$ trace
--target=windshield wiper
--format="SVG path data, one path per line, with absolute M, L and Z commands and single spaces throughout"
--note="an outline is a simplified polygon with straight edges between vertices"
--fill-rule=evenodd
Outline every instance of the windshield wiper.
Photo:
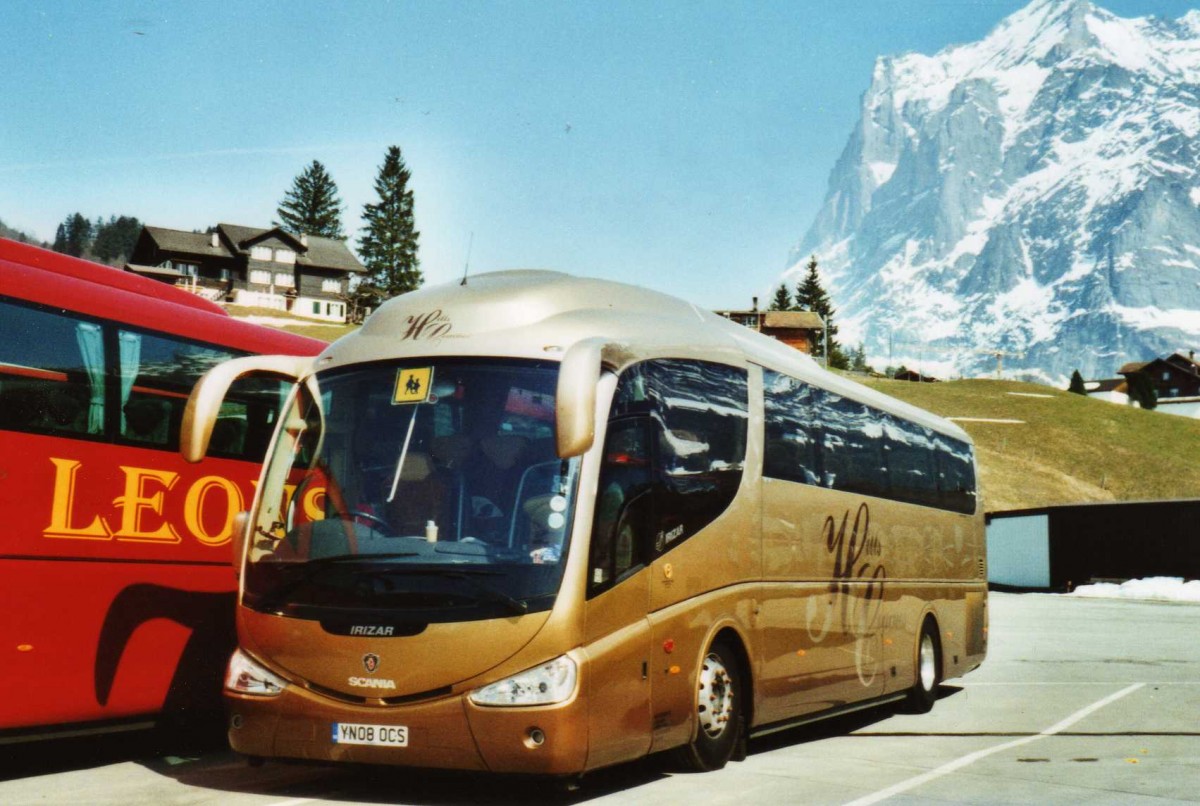
M 450 567 L 432 566 L 421 567 L 399 567 L 388 569 L 387 573 L 393 573 L 436 576 L 465 581 L 472 584 L 476 590 L 482 593 L 491 600 L 505 606 L 515 614 L 524 614 L 528 612 L 528 604 L 511 596 L 477 577 L 484 576 L 498 576 L 500 572 L 482 569 L 466 568 L 459 566 Z
M 299 577 L 285 582 L 262 596 L 259 603 L 259 609 L 271 609 L 278 605 L 284 598 L 303 585 L 312 582 L 322 573 L 331 567 L 345 563 L 384 560 L 384 561 L 408 558 L 418 556 L 418 552 L 396 552 L 392 553 L 368 554 L 345 554 L 313 559 L 300 564 L 301 572 Z

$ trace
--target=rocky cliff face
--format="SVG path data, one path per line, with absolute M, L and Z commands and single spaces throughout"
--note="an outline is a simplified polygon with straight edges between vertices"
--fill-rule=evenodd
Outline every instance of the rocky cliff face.
M 1083 0 L 1038 0 L 1000 23 L 984 40 L 927 56 L 915 54 L 878 59 L 857 126 L 831 175 L 826 201 L 814 224 L 791 255 L 784 280 L 794 286 L 810 254 L 816 254 L 837 308 L 843 343 L 863 342 L 876 365 L 908 363 L 934 373 L 971 375 L 996 370 L 995 353 L 1003 353 L 1005 373 L 1061 382 L 1077 367 L 1087 377 L 1112 375 L 1121 363 L 1200 346 L 1200 10 L 1173 21 L 1120 18 Z

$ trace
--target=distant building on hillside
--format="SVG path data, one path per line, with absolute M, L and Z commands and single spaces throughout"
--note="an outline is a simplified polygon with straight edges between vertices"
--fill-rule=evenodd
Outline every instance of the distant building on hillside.
M 263 229 L 220 223 L 205 233 L 144 226 L 125 270 L 187 288 L 216 301 L 286 311 L 309 318 L 345 322 L 350 278 L 366 270 L 342 240 L 291 233 L 281 228 Z
M 758 300 L 754 297 L 752 310 L 717 310 L 717 314 L 784 343 L 807 354 L 812 354 L 819 343 L 824 327 L 824 322 L 817 313 L 806 311 L 758 311 Z
M 1087 396 L 1115 403 L 1129 404 L 1128 391 L 1128 382 L 1123 378 L 1110 378 L 1088 381 L 1084 381 L 1084 388 Z
M 1136 403 L 1130 396 L 1131 379 L 1137 375 L 1144 375 L 1155 391 L 1158 411 L 1187 417 L 1200 418 L 1200 363 L 1196 359 L 1194 351 L 1184 352 L 1178 351 L 1168 356 L 1157 358 L 1147 362 L 1131 362 L 1122 366 L 1117 372 L 1123 377 L 1085 382 L 1085 389 L 1089 396 L 1120 403 Z
M 893 380 L 910 382 L 931 383 L 939 382 L 939 379 L 929 375 L 923 374 L 918 370 L 914 370 L 902 368 L 893 375 Z

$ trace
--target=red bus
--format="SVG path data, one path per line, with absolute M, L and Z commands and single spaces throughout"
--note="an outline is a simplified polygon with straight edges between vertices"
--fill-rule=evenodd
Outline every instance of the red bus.
M 231 539 L 235 514 L 250 506 L 260 464 L 275 423 L 285 384 L 262 376 L 243 383 L 222 408 L 213 435 L 218 448 L 202 465 L 185 464 L 177 453 L 182 416 L 189 390 L 208 368 L 228 358 L 257 353 L 316 355 L 324 343 L 231 319 L 217 304 L 159 282 L 0 238 L 0 492 L 5 522 L 0 544 L 0 634 L 3 639 L 0 686 L 0 744 L 149 727 L 167 718 L 218 717 L 224 663 L 234 646 Z

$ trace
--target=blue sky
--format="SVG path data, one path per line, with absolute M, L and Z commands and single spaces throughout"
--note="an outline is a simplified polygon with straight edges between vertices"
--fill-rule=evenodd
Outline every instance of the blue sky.
M 713 308 L 748 306 L 751 295 L 768 295 L 823 200 L 827 179 L 858 118 L 858 103 L 877 55 L 923 52 L 977 39 L 1025 3 L 1018 0 L 812 0 L 792 2 L 239 2 L 2 2 L 0 9 L 4 46 L 0 51 L 0 220 L 46 240 L 67 215 L 133 214 L 148 224 L 191 230 L 222 222 L 267 227 L 292 179 L 315 158 L 324 163 L 341 189 L 346 229 L 354 231 L 387 146 L 400 145 L 411 172 L 426 282 L 461 277 L 469 253 L 472 274 L 505 268 L 549 268 L 647 285 Z M 1122 16 L 1178 16 L 1198 4 L 1184 0 L 1107 0 L 1098 4 Z

